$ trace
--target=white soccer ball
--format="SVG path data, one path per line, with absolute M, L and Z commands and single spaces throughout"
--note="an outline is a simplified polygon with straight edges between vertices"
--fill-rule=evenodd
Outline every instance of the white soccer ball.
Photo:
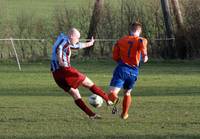
M 90 104 L 96 108 L 98 108 L 102 106 L 103 102 L 103 101 L 102 97 L 99 96 L 95 94 L 91 94 L 93 95 L 89 96 L 88 100 L 89 98 L 89 104 Z

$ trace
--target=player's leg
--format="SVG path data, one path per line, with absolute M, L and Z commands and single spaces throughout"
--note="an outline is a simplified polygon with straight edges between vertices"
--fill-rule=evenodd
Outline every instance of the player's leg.
M 69 74 L 65 71 L 53 73 L 53 75 L 54 79 L 58 86 L 64 90 L 64 91 L 68 93 L 72 96 L 74 100 L 76 105 L 84 111 L 90 118 L 95 119 L 100 119 L 101 117 L 90 110 L 85 104 L 82 99 L 78 89 L 76 89 L 70 86 L 69 83 L 75 85 L 73 86 L 78 87 L 81 83 L 84 78 L 85 78 L 84 75 L 80 75 L 79 73 L 72 69 L 73 70 L 68 72 L 72 73 L 69 75 L 77 75 L 77 74 L 80 76 L 76 76 L 75 77 L 79 77 L 80 78 L 76 78 L 76 82 L 74 83 L 75 78 L 73 78 L 74 76 L 70 76 L 66 74 Z M 71 83 L 69 80 L 67 79 L 71 79 Z
M 124 96 L 122 105 L 123 109 L 122 113 L 121 114 L 121 118 L 123 119 L 127 119 L 128 117 L 128 112 L 132 101 L 131 94 L 132 89 L 134 86 L 137 80 L 137 75 L 133 73 L 135 72 L 130 71 L 131 74 L 127 74 L 127 77 L 125 81 L 123 86 L 124 90 Z
M 112 105 L 113 104 L 109 99 L 108 95 L 99 87 L 94 84 L 87 76 L 84 81 L 82 83 L 83 86 L 87 88 L 92 92 L 95 94 L 99 95 L 100 96 L 106 101 L 108 105 Z
M 124 78 L 123 80 L 124 74 L 123 76 L 124 72 L 120 69 L 122 68 L 118 66 L 115 70 L 113 74 L 113 76 L 110 83 L 109 93 L 108 97 L 109 95 L 109 98 L 114 104 L 112 111 L 112 114 L 116 114 L 118 112 L 117 105 L 118 103 L 119 105 L 119 99 L 118 94 L 121 89 L 122 88 L 124 83 Z
M 112 111 L 112 114 L 116 114 L 118 111 L 117 105 L 119 104 L 119 99 L 118 94 L 121 89 L 121 88 L 110 86 L 109 91 L 109 95 L 108 95 L 110 100 L 114 103 Z
M 123 87 L 124 81 L 124 77 L 123 79 L 124 75 L 124 72 L 122 67 L 118 66 L 117 66 L 114 71 L 113 74 L 113 76 L 110 82 L 109 95 L 108 95 L 110 100 L 115 103 L 115 102 L 119 100 L 118 98 L 118 94 L 122 87 Z
M 67 69 L 66 82 L 68 82 L 69 85 L 73 88 L 77 88 L 81 85 L 82 85 L 87 88 L 95 94 L 99 95 L 100 96 L 106 101 L 108 105 L 112 105 L 112 103 L 108 98 L 107 94 L 101 89 L 94 84 L 89 78 L 80 72 L 76 69 L 72 67 L 69 68 L 71 69 Z
M 93 112 L 92 111 L 88 106 L 87 108 L 87 106 L 82 99 L 78 89 L 70 88 L 70 90 L 68 92 L 74 99 L 76 105 L 86 113 L 89 117 L 93 119 L 97 119 L 102 118 L 100 116 Z
M 133 89 L 128 89 L 130 90 L 124 90 L 124 96 L 122 106 L 123 112 L 122 110 L 121 117 L 123 119 L 127 119 L 128 117 L 128 112 L 132 101 L 131 94 L 131 90 Z
M 109 98 L 112 102 L 116 102 L 114 101 L 118 100 L 118 94 L 121 89 L 121 88 L 116 87 L 112 86 L 110 86 L 109 91 L 109 95 L 108 93 Z

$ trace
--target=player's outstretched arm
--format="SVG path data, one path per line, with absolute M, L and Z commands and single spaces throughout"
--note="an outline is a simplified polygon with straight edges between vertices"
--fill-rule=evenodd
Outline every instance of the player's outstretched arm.
M 92 37 L 89 42 L 83 43 L 82 42 L 82 47 L 80 48 L 86 48 L 92 46 L 93 46 L 94 42 L 95 41 L 93 37 Z

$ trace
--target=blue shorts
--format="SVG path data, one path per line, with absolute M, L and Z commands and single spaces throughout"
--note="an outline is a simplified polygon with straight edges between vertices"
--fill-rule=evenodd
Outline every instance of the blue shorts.
M 119 64 L 115 69 L 113 75 L 113 77 L 110 83 L 110 86 L 121 88 L 123 87 L 123 89 L 127 89 L 128 90 L 133 88 L 135 83 L 137 79 L 138 74 L 139 72 L 137 67 L 131 67 L 125 64 Z

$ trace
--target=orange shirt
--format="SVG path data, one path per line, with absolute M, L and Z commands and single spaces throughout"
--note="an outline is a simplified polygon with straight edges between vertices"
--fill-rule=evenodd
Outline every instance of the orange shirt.
M 113 59 L 118 62 L 118 61 L 122 61 L 124 63 L 134 67 L 139 65 L 141 53 L 143 58 L 147 55 L 147 40 L 145 38 L 134 36 L 125 36 L 123 37 L 117 41 L 113 48 Z

